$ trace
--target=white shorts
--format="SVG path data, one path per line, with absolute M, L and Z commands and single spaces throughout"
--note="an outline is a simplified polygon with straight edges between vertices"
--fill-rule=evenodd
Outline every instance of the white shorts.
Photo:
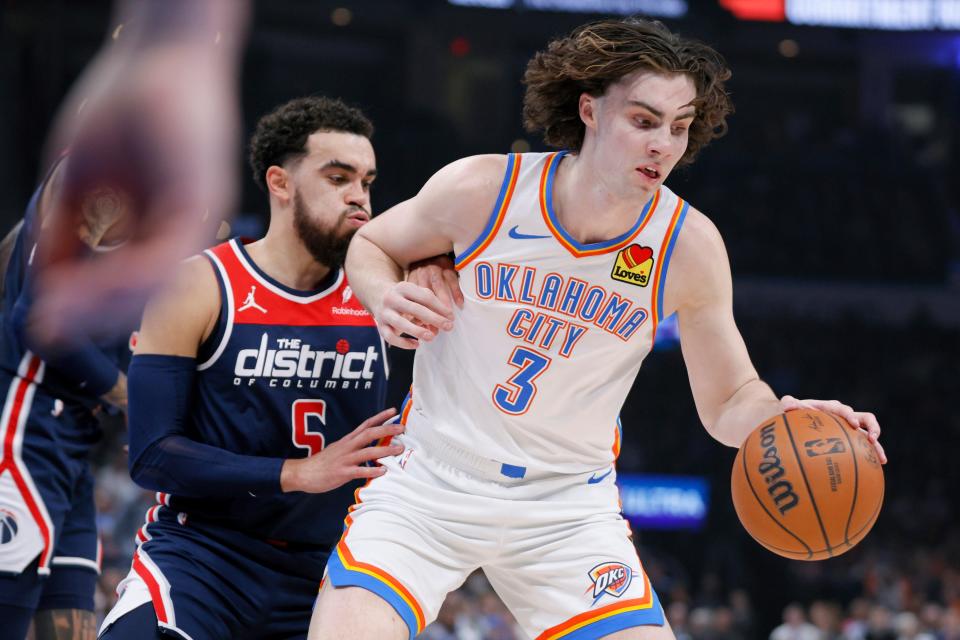
M 356 586 L 370 590 L 386 600 L 409 626 L 411 639 L 435 618 L 447 594 L 459 587 L 473 571 L 480 567 L 528 636 L 540 639 L 569 638 L 597 638 L 632 626 L 665 624 L 662 608 L 639 561 L 627 524 L 620 513 L 618 492 L 612 467 L 578 475 L 515 479 L 495 475 L 484 465 L 471 465 L 471 455 L 431 441 L 427 447 L 409 433 L 397 438 L 407 449 L 399 456 L 380 460 L 389 471 L 357 492 L 357 502 L 346 519 L 347 529 L 327 565 L 327 577 L 335 587 Z

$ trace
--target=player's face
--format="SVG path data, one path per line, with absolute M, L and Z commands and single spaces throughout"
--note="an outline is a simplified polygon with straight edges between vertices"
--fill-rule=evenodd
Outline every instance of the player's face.
M 357 229 L 371 219 L 370 188 L 376 176 L 375 154 L 369 140 L 363 136 L 340 132 L 316 132 L 307 139 L 307 154 L 291 173 L 295 186 L 293 197 L 293 221 L 297 234 L 318 261 L 331 266 L 341 264 L 350 240 Z
M 649 72 L 636 72 L 610 86 L 604 96 L 595 99 L 596 105 L 593 132 L 596 136 L 597 155 L 605 174 L 620 177 L 621 187 L 628 191 L 639 190 L 650 194 L 659 187 L 686 151 L 689 130 L 695 115 L 695 109 L 692 105 L 696 97 L 696 90 L 692 79 L 686 75 L 667 75 Z

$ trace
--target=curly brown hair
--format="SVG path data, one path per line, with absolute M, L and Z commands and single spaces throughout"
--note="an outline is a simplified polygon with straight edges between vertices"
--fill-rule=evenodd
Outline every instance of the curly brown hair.
M 584 92 L 597 97 L 603 95 L 609 86 L 632 72 L 646 70 L 667 74 L 686 74 L 692 78 L 697 92 L 695 101 L 696 115 L 690 128 L 688 146 L 678 165 L 689 164 L 709 141 L 723 135 L 727 130 L 726 118 L 734 109 L 723 83 L 732 76 L 722 56 L 709 46 L 674 34 L 660 22 L 629 18 L 622 20 L 603 20 L 578 27 L 570 35 L 551 41 L 546 50 L 538 52 L 528 64 L 523 80 L 526 87 L 523 112 L 524 124 L 529 132 L 543 131 L 545 143 L 555 147 L 580 150 L 586 129 L 579 115 L 579 98 Z
M 311 96 L 293 99 L 279 106 L 259 120 L 250 141 L 249 163 L 256 183 L 266 192 L 265 173 L 270 166 L 283 164 L 306 154 L 306 144 L 309 136 L 318 130 L 351 133 L 371 138 L 374 130 L 373 124 L 358 108 L 350 106 L 338 99 Z

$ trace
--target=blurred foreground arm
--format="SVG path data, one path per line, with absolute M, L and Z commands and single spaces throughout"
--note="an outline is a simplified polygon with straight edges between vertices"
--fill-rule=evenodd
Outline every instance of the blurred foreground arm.
M 234 172 L 238 125 L 236 92 L 239 51 L 244 40 L 249 5 L 244 0 L 124 0 L 118 3 L 112 34 L 62 106 L 48 144 L 48 155 L 58 155 L 68 147 L 72 160 L 63 180 L 63 196 L 50 220 L 52 241 L 38 258 L 37 297 L 31 326 L 38 341 L 50 343 L 64 342 L 89 332 L 110 333 L 137 316 L 146 298 L 160 284 L 176 262 L 210 242 L 221 219 L 231 210 L 236 184 Z M 95 187 L 119 190 L 132 204 L 134 210 L 131 240 L 111 253 L 87 260 L 75 233 L 80 198 Z

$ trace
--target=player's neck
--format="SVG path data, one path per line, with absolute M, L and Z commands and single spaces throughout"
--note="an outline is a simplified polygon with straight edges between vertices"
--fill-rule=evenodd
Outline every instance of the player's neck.
M 643 207 L 654 194 L 644 192 L 626 193 L 614 183 L 593 161 L 589 154 L 571 154 L 565 156 L 558 167 L 553 189 L 553 203 L 554 211 L 564 229 L 580 243 L 595 243 L 618 237 L 633 227 Z
M 271 225 L 264 237 L 246 246 L 247 251 L 258 267 L 283 285 L 297 290 L 306 291 L 313 290 L 330 273 L 330 267 L 318 262 L 307 249 L 292 228 Z

